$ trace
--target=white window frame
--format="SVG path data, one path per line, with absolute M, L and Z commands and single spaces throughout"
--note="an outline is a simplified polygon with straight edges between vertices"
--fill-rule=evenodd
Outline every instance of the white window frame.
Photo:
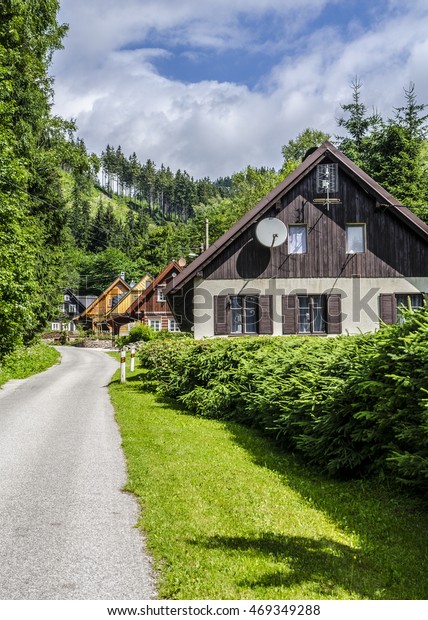
M 308 246 L 308 233 L 306 224 L 290 224 L 288 227 L 288 254 L 306 254 Z M 292 232 L 296 231 L 299 227 L 304 233 L 303 241 L 300 246 L 296 244 L 292 245 L 291 240 L 292 236 Z
M 365 254 L 367 245 L 366 242 L 366 223 L 347 223 L 345 227 L 346 243 L 346 254 Z M 363 250 L 356 250 L 351 248 L 349 239 L 348 232 L 351 228 L 355 229 L 358 228 L 362 230 L 362 234 Z
M 160 302 L 166 302 L 165 291 L 165 287 L 158 287 L 157 290 L 157 301 Z
M 66 294 L 64 294 L 64 301 L 68 302 L 69 300 L 70 302 L 70 295 Z
M 68 312 L 71 313 L 75 313 L 77 312 L 77 308 L 76 304 L 69 304 Z
M 148 319 L 148 326 L 156 332 L 162 331 L 162 320 L 159 318 L 155 318 L 157 319 Z
M 52 322 L 51 325 L 51 331 L 61 331 L 62 329 L 62 324 L 59 322 Z
M 171 332 L 179 332 L 181 331 L 175 319 L 171 318 L 169 319 L 168 320 L 168 331 Z

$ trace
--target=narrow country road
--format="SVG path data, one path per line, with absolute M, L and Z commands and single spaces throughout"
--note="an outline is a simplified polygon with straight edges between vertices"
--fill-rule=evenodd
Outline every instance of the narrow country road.
M 0 600 L 31 599 L 135 600 L 153 598 L 155 594 L 150 564 L 144 549 L 144 541 L 135 526 L 138 515 L 138 505 L 133 497 L 120 490 L 127 479 L 120 438 L 107 390 L 110 379 L 118 364 L 102 351 L 61 347 L 62 362 L 43 373 L 22 381 L 9 382 L 0 392 Z

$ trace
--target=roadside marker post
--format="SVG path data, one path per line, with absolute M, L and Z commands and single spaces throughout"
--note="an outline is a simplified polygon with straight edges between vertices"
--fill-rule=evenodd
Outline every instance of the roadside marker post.
M 134 372 L 135 362 L 135 347 L 132 347 L 131 349 L 130 372 Z
M 121 373 L 121 377 L 120 382 L 125 384 L 126 380 L 126 350 L 122 348 L 121 355 L 121 361 L 120 365 Z

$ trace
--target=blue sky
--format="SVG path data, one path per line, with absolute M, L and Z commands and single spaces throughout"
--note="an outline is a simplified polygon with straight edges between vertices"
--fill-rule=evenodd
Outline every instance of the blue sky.
M 280 167 L 281 163 L 281 146 L 307 127 L 321 129 L 334 135 L 338 130 L 335 120 L 351 96 L 350 84 L 357 74 L 363 84 L 362 97 L 369 109 L 375 107 L 389 117 L 393 107 L 403 103 L 403 87 L 414 81 L 419 102 L 428 102 L 428 6 L 425 0 L 298 0 L 215 0 L 62 0 L 60 18 L 70 26 L 64 49 L 55 55 L 52 72 L 55 77 L 55 111 L 64 116 L 76 118 L 80 134 L 89 149 L 99 153 L 107 144 L 120 145 L 127 154 L 135 151 L 142 162 L 148 159 L 186 170 L 195 177 L 229 175 L 248 165 Z

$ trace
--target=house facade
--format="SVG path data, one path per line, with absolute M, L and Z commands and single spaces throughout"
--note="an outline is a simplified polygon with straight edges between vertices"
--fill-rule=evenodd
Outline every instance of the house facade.
M 166 298 L 165 292 L 167 285 L 175 279 L 183 269 L 183 262 L 181 258 L 179 262 L 175 261 L 170 262 L 166 268 L 144 288 L 132 303 L 122 312 L 112 312 L 108 320 L 114 335 L 126 333 L 139 322 L 150 327 L 155 331 L 167 331 L 174 332 L 180 330 L 174 315 Z
M 128 335 L 129 331 L 133 324 L 128 322 L 124 323 L 121 320 L 122 317 L 126 317 L 127 313 L 131 306 L 138 298 L 150 285 L 153 280 L 153 277 L 146 273 L 136 284 L 130 283 L 131 289 L 121 297 L 117 303 L 106 313 L 106 320 L 115 335 Z
M 110 328 L 107 322 L 107 316 L 113 307 L 117 305 L 121 298 L 132 289 L 122 278 L 118 277 L 86 308 L 75 318 L 75 322 L 95 332 L 109 331 Z
M 168 285 L 167 295 L 178 324 L 185 330 L 193 330 L 195 338 L 252 334 L 284 335 L 289 334 L 322 335 L 354 334 L 376 330 L 383 323 L 400 321 L 400 306 L 404 305 L 421 306 L 428 288 L 428 227 L 330 143 L 326 142 L 305 159 L 302 164 Z
M 86 306 L 83 299 L 73 293 L 71 289 L 68 288 L 64 290 L 62 301 L 58 308 L 58 312 L 55 318 L 52 320 L 50 325 L 51 331 L 66 331 L 73 332 L 76 328 L 74 320 L 79 314 L 85 310 Z

